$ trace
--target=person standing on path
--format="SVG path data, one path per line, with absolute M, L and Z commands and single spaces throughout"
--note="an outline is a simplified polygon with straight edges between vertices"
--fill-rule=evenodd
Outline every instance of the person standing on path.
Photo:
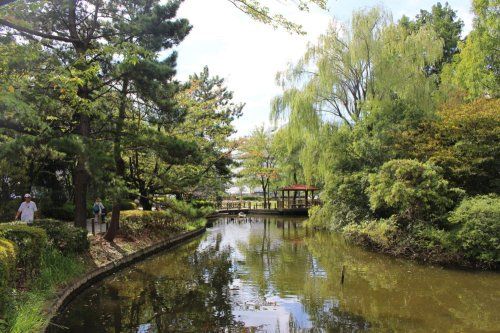
M 25 222 L 29 225 L 32 225 L 34 220 L 35 214 L 38 210 L 36 205 L 35 202 L 31 201 L 31 195 L 28 193 L 24 195 L 24 197 L 25 201 L 21 203 L 21 204 L 16 214 L 15 219 L 17 220 L 20 215 L 21 221 Z
M 104 207 L 99 197 L 97 197 L 94 203 L 93 208 L 94 217 L 95 217 L 94 223 L 99 223 Z

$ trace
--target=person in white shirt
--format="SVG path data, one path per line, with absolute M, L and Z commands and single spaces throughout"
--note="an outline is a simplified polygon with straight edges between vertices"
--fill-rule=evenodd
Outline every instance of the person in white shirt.
M 27 222 L 28 225 L 30 225 L 34 222 L 35 212 L 37 212 L 37 207 L 35 203 L 36 202 L 31 201 L 31 195 L 29 194 L 25 194 L 24 197 L 25 201 L 21 204 L 16 214 L 15 220 L 16 218 L 16 221 L 19 217 L 21 217 L 21 221 Z

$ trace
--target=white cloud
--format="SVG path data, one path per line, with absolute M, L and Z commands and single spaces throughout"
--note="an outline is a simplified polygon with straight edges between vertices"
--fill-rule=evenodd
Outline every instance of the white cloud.
M 188 18 L 193 26 L 191 33 L 179 46 L 178 75 L 180 79 L 185 79 L 192 73 L 201 71 L 203 65 L 208 65 L 211 72 L 225 78 L 230 89 L 234 91 L 236 100 L 246 103 L 243 117 L 235 123 L 239 134 L 246 134 L 257 125 L 268 123 L 270 99 L 280 92 L 274 81 L 275 73 L 286 68 L 287 63 L 297 61 L 305 50 L 307 43 L 316 40 L 317 36 L 326 29 L 329 21 L 329 13 L 318 10 L 313 10 L 307 14 L 289 7 L 277 8 L 293 21 L 303 25 L 308 34 L 304 36 L 293 35 L 281 30 L 276 30 L 269 26 L 256 22 L 233 6 L 226 0 L 187 0 L 180 8 L 178 16 Z

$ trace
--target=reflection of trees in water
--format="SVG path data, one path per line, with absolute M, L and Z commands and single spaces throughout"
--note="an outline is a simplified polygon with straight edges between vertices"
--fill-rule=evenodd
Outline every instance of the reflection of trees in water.
M 290 221 L 286 219 L 263 219 L 262 228 L 254 228 L 247 241 L 238 243 L 238 249 L 245 254 L 245 267 L 249 269 L 247 276 L 243 278 L 255 283 L 259 288 L 258 292 L 262 297 L 270 292 L 275 293 L 282 297 L 291 294 L 296 294 L 309 317 L 313 327 L 310 331 L 333 331 L 356 332 L 366 330 L 368 326 L 365 320 L 360 316 L 353 315 L 338 308 L 338 304 L 331 303 L 332 293 L 318 293 L 318 285 L 326 280 L 323 276 L 323 272 L 318 268 L 314 258 L 309 251 L 304 240 L 305 235 L 309 232 L 294 221 Z M 291 314 L 287 330 L 294 332 L 304 330 Z
M 232 282 L 231 265 L 228 248 L 217 250 L 215 245 L 196 252 L 198 241 L 165 257 L 158 257 L 153 260 L 142 263 L 132 270 L 116 279 L 110 280 L 86 297 L 87 304 L 75 303 L 67 316 L 63 316 L 59 322 L 69 327 L 71 332 L 111 332 L 115 333 L 126 332 L 136 332 L 141 324 L 151 324 L 151 332 L 214 332 L 223 331 L 227 328 L 234 328 L 242 326 L 233 319 L 228 285 Z M 56 327 L 52 332 L 60 332 Z
M 478 332 L 496 331 L 500 279 L 492 274 L 477 274 L 432 268 L 371 253 L 349 244 L 336 234 L 307 231 L 287 219 L 266 218 L 264 223 L 253 220 L 247 240 L 237 243 L 237 247 L 245 258 L 241 279 L 255 284 L 262 299 L 269 293 L 297 296 L 313 327 L 310 331 L 345 332 L 364 331 L 370 321 L 370 330 L 385 332 L 393 331 L 424 332 L 436 330 Z M 70 306 L 71 312 L 62 316 L 56 323 L 71 327 L 68 331 L 51 326 L 51 332 L 85 333 L 90 332 L 137 332 L 138 325 L 152 323 L 153 332 L 210 332 L 239 330 L 242 324 L 234 321 L 229 286 L 233 279 L 229 250 L 222 247 L 222 233 L 208 235 L 211 239 L 203 244 L 206 248 L 199 250 L 200 241 L 196 240 L 172 252 L 142 263 L 97 287 L 89 289 Z M 289 332 L 301 331 L 301 321 L 291 315 L 288 325 Z M 341 265 L 347 266 L 345 286 L 339 285 Z
M 342 237 L 326 233 L 315 233 L 305 239 L 309 250 L 325 270 L 329 278 L 316 284 L 316 292 L 339 300 L 340 308 L 365 318 L 381 331 L 418 331 L 424 332 L 438 328 L 445 328 L 450 331 L 494 331 L 497 321 L 498 295 L 494 291 L 500 290 L 500 280 L 490 275 L 475 274 L 462 271 L 448 270 L 403 260 L 399 260 L 365 251 L 344 241 Z M 343 288 L 338 281 L 342 264 L 347 266 L 346 282 Z

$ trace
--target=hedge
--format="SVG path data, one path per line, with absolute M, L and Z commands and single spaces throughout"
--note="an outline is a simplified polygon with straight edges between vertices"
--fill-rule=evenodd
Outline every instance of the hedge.
M 0 227 L 0 236 L 9 240 L 15 243 L 18 249 L 17 264 L 17 269 L 22 279 L 27 279 L 32 277 L 39 271 L 41 262 L 42 254 L 47 244 L 47 233 L 42 229 L 37 227 L 20 224 L 2 224 Z
M 75 208 L 74 204 L 71 203 L 67 203 L 60 207 L 49 206 L 45 207 L 44 206 L 41 210 L 44 217 L 58 220 L 67 221 L 72 221 L 74 220 L 75 212 Z
M 5 310 L 8 300 L 9 290 L 13 282 L 15 277 L 16 259 L 16 245 L 11 241 L 0 237 L 0 316 L 1 318 Z
M 75 227 L 68 223 L 51 219 L 41 219 L 34 222 L 35 226 L 42 228 L 46 231 L 48 237 L 53 246 L 65 254 L 73 254 L 82 253 L 88 249 L 90 244 L 87 235 L 87 231 L 84 229 Z
M 121 213 L 120 222 L 120 232 L 127 236 L 138 236 L 144 232 L 160 232 L 181 230 L 182 228 L 179 222 L 182 222 L 180 216 L 170 210 L 160 211 L 147 211 L 135 210 L 133 211 L 126 211 Z

